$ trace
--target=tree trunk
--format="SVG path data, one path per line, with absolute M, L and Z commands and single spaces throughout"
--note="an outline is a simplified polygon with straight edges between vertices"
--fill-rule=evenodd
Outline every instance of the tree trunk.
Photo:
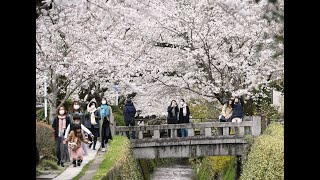
M 52 77 L 50 85 L 51 86 L 52 94 L 51 92 L 51 97 L 49 103 L 50 101 L 50 110 L 49 121 L 51 125 L 53 121 L 53 120 L 56 115 L 57 107 L 57 102 L 58 88 L 58 84 L 57 86 L 58 81 L 57 77 L 54 71 L 50 71 L 52 72 Z

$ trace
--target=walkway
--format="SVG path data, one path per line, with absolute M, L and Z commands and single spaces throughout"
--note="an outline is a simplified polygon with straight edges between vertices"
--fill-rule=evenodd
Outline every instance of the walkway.
M 82 163 L 81 162 L 81 166 L 73 167 L 72 163 L 65 171 L 55 178 L 52 180 L 70 180 L 79 174 L 84 166 L 90 161 L 94 159 L 100 148 L 101 143 L 98 141 L 97 140 L 96 149 L 97 150 L 92 150 L 92 147 L 89 151 L 89 155 L 88 156 L 84 156 L 84 159 Z
M 51 179 L 56 180 L 70 180 L 79 174 L 84 166 L 90 161 L 94 159 L 96 159 L 95 158 L 97 154 L 100 149 L 101 144 L 98 140 L 96 146 L 96 150 L 89 149 L 89 155 L 85 156 L 83 161 L 81 164 L 81 166 L 73 167 L 73 164 L 71 163 L 65 163 L 65 167 L 66 166 L 70 165 L 60 174 L 59 173 L 58 175 L 59 171 L 54 171 L 51 173 L 50 174 L 37 176 L 36 180 L 47 180 Z

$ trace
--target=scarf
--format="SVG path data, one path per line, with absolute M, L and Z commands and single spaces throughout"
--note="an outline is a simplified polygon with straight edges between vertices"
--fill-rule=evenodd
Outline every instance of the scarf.
M 187 114 L 186 104 L 185 102 L 182 106 L 181 104 L 181 108 L 183 109 L 183 116 L 186 116 Z
M 63 133 L 66 128 L 66 115 L 61 115 L 63 116 L 59 115 L 58 114 L 59 124 L 59 135 L 58 133 L 59 137 L 63 135 Z
M 101 110 L 102 118 L 101 116 L 102 119 L 107 116 L 109 115 L 109 109 L 107 105 L 103 105 L 101 106 Z
M 97 124 L 95 118 L 94 112 L 96 111 L 96 108 L 93 108 L 93 109 L 90 107 L 89 111 L 91 114 L 90 118 L 91 122 L 92 126 L 93 125 Z

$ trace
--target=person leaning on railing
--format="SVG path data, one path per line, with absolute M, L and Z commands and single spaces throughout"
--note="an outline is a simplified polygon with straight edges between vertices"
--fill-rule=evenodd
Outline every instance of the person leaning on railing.
M 176 101 L 174 100 L 173 99 L 167 109 L 168 116 L 167 117 L 167 124 L 177 124 L 178 117 L 179 113 L 179 109 Z M 168 129 L 168 137 L 171 137 L 171 129 Z
M 222 111 L 220 116 L 219 117 L 219 121 L 222 122 L 229 122 L 231 121 L 232 113 L 232 105 L 233 101 L 232 99 L 228 99 L 230 100 L 226 101 L 222 108 Z
M 244 111 L 244 102 L 242 98 L 237 95 L 236 95 L 233 101 L 232 106 L 232 122 L 242 122 Z M 238 134 L 238 128 L 232 128 L 233 132 L 236 132 L 234 133 Z

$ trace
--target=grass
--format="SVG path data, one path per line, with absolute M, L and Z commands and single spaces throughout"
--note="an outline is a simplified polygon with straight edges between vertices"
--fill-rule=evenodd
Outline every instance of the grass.
M 39 164 L 36 168 L 36 173 L 37 175 L 41 174 L 42 171 L 49 170 L 58 170 L 60 169 L 56 162 L 54 160 L 48 159 L 45 159 L 41 160 Z
M 82 169 L 80 173 L 71 180 L 77 180 L 80 179 L 83 175 L 84 177 L 84 175 L 88 169 L 91 164 L 93 163 L 94 159 L 90 161 L 82 168 Z
M 125 151 L 129 151 L 128 150 L 126 147 L 127 137 L 115 135 L 113 138 L 104 159 L 100 165 L 98 169 L 93 177 L 93 180 L 99 180 L 107 174 L 110 170 L 117 162 L 117 161 L 121 159 L 125 153 Z
M 226 180 L 233 180 L 235 178 L 236 174 L 236 167 L 235 165 L 230 163 L 230 164 L 224 173 L 224 175 L 223 179 Z

